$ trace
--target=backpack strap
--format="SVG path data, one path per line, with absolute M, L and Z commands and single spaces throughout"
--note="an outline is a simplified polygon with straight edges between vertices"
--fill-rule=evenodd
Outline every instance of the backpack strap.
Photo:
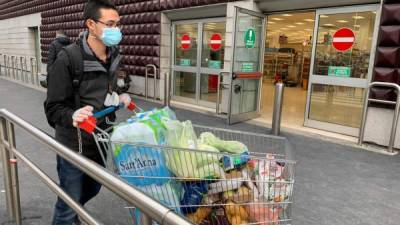
M 76 43 L 74 43 L 64 48 L 68 56 L 70 64 L 70 69 L 72 77 L 72 82 L 73 90 L 75 101 L 75 109 L 79 109 L 81 105 L 80 102 L 80 98 L 79 89 L 83 76 L 84 65 L 83 61 L 83 57 L 80 46 Z

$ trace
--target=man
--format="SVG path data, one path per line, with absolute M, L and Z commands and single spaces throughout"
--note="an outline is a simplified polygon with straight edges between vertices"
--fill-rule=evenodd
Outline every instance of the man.
M 105 102 L 110 102 L 111 96 L 115 97 L 115 93 L 111 94 L 117 85 L 115 74 L 119 67 L 121 57 L 116 47 L 122 39 L 122 35 L 119 26 L 120 17 L 114 5 L 107 0 L 89 0 L 85 8 L 84 17 L 87 29 L 78 42 L 67 47 L 60 52 L 51 68 L 45 109 L 48 120 L 55 124 L 55 139 L 71 149 L 96 162 L 103 165 L 100 155 L 92 136 L 78 129 L 79 124 L 96 112 L 105 108 Z M 76 201 L 83 205 L 99 193 L 101 185 L 61 157 L 57 156 L 57 170 L 60 181 L 60 186 Z M 63 225 L 80 224 L 76 213 L 63 201 L 59 198 L 56 204 L 52 225 Z M 70 68 L 74 61 L 66 50 L 75 44 L 83 59 L 83 71 L 78 91 L 74 92 L 76 85 L 74 78 L 77 74 Z M 113 105 L 123 103 L 128 106 L 131 100 L 128 94 L 121 94 Z M 104 118 L 99 120 L 97 126 L 107 128 Z M 83 140 L 80 148 L 78 139 Z M 78 95 L 79 103 L 75 100 Z M 115 118 L 115 114 L 110 117 Z
M 56 37 L 54 41 L 50 44 L 48 56 L 47 71 L 49 71 L 49 67 L 54 63 L 57 57 L 57 55 L 61 50 L 64 47 L 70 44 L 70 40 L 69 39 L 63 30 L 60 30 L 56 31 Z

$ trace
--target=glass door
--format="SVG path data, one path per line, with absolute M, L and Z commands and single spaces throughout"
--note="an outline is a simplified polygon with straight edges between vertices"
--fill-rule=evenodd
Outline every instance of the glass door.
M 314 34 L 313 52 L 311 64 L 310 78 L 306 112 L 305 119 L 305 126 L 356 136 L 361 123 L 363 106 L 364 92 L 371 78 L 375 48 L 377 37 L 378 5 L 361 6 L 345 8 L 318 10 L 316 14 L 316 20 Z
M 262 14 L 237 7 L 235 7 L 234 26 L 233 50 L 231 62 L 232 68 L 230 91 L 230 97 L 228 115 L 228 123 L 231 124 L 255 118 L 259 116 L 262 78 L 264 47 L 265 21 L 265 16 Z
M 174 27 L 173 37 L 174 41 L 174 61 L 172 67 L 174 76 L 173 83 L 173 99 L 175 100 L 203 106 L 210 108 L 216 108 L 217 96 L 218 77 L 224 66 L 225 39 L 226 27 L 225 18 L 215 19 L 203 20 L 199 22 L 190 21 L 176 22 L 173 27 Z

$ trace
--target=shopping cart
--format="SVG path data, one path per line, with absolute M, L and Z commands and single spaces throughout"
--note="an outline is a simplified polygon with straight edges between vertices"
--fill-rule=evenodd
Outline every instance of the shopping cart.
M 238 154 L 223 153 L 190 148 L 184 148 L 162 145 L 114 141 L 111 134 L 110 130 L 103 130 L 92 125 L 91 131 L 101 153 L 104 150 L 108 157 L 105 163 L 110 170 L 116 173 L 123 179 L 178 213 L 184 215 L 195 224 L 207 225 L 216 224 L 236 225 L 241 224 L 260 224 L 264 225 L 279 224 L 291 224 L 292 218 L 293 191 L 295 164 L 290 145 L 285 138 L 247 132 L 236 131 L 192 125 L 197 137 L 212 134 L 222 140 L 231 141 L 240 141 L 251 151 Z M 128 207 L 135 224 L 140 223 L 140 214 L 134 207 Z M 129 126 L 129 121 L 114 126 Z M 233 142 L 223 142 L 226 146 Z M 124 154 L 123 160 L 118 157 Z

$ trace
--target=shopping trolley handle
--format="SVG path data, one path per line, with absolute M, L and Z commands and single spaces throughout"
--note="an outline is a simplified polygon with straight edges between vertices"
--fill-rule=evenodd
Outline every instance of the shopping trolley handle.
M 112 106 L 105 109 L 97 112 L 93 114 L 94 115 L 88 118 L 88 119 L 79 124 L 79 128 L 87 132 L 88 133 L 93 133 L 96 127 L 97 121 L 97 119 L 104 117 L 109 114 L 118 110 L 125 107 L 124 103 L 121 103 L 117 106 Z M 131 102 L 127 108 L 128 110 L 132 111 L 136 109 L 136 105 L 132 100 Z

